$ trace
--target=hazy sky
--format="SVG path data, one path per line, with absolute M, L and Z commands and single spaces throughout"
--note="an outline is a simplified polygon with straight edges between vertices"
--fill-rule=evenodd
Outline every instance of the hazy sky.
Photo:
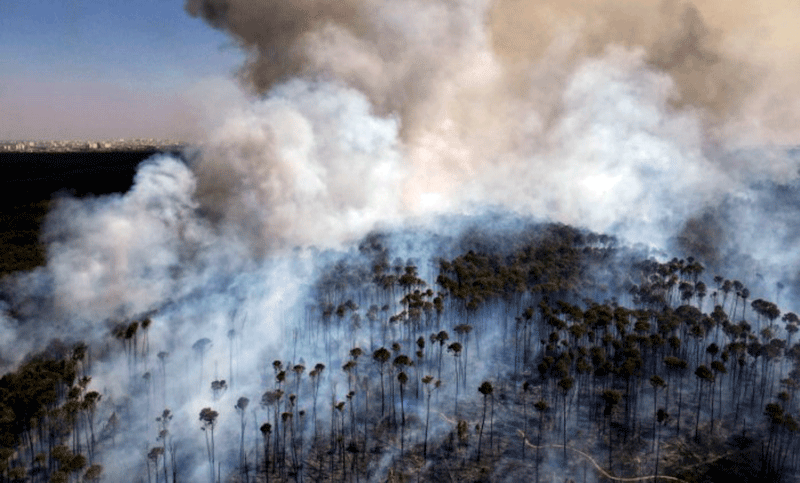
M 211 28 L 201 20 L 187 15 L 182 1 L 136 0 L 0 0 L 0 139 L 38 139 L 148 137 L 181 137 L 187 132 L 188 112 L 183 94 L 194 84 L 210 77 L 227 77 L 242 63 L 243 55 L 227 36 Z

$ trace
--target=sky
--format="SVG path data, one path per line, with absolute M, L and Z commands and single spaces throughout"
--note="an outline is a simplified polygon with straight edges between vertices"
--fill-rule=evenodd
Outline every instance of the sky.
M 232 0 L 228 4 L 241 9 L 243 25 L 217 25 L 230 32 L 212 29 L 215 19 L 189 16 L 186 6 L 216 3 L 202 0 L 100 0 L 0 0 L 0 140 L 31 139 L 97 139 L 141 137 L 191 139 L 196 132 L 198 87 L 231 78 L 247 57 L 229 34 L 233 33 L 251 48 L 261 40 L 293 43 L 304 32 L 283 32 L 287 24 L 310 28 L 312 35 L 305 37 L 314 53 L 301 59 L 283 58 L 287 65 L 261 70 L 291 77 L 300 60 L 304 69 L 329 74 L 366 92 L 379 110 L 397 111 L 391 99 L 405 99 L 405 95 L 375 98 L 376 89 L 406 82 L 391 60 L 393 40 L 387 34 L 383 43 L 362 32 L 354 39 L 369 48 L 341 58 L 347 50 L 339 29 L 323 29 L 318 21 L 270 24 L 270 18 L 291 17 L 298 9 L 277 7 L 291 2 Z M 795 145 L 800 136 L 800 96 L 795 83 L 800 71 L 800 45 L 794 24 L 800 12 L 797 0 L 742 0 L 734 5 L 723 0 L 696 0 L 690 4 L 697 8 L 716 46 L 746 62 L 725 65 L 726 70 L 701 80 L 738 76 L 749 85 L 747 98 L 736 99 L 740 116 L 726 122 L 726 137 L 737 139 L 746 134 L 748 143 L 763 141 Z M 457 3 L 424 2 L 427 8 L 490 4 L 486 19 L 495 53 L 511 74 L 520 55 L 538 59 L 542 45 L 557 50 L 559 43 L 543 42 L 580 24 L 589 46 L 597 35 L 606 36 L 600 44 L 648 44 L 648 30 L 659 30 L 660 7 L 683 2 L 676 0 L 602 0 L 529 3 L 525 0 L 476 1 Z M 450 46 L 443 36 L 457 35 L 442 26 L 443 16 L 428 15 L 418 37 L 407 37 L 403 41 L 427 52 L 436 49 L 426 43 Z M 386 13 L 400 7 L 361 0 L 340 3 Z M 356 33 L 365 20 L 343 8 L 345 18 L 333 19 Z M 703 83 L 691 86 L 696 92 L 713 92 L 716 86 Z M 434 56 L 426 70 L 441 63 L 442 56 Z M 377 48 L 382 64 L 370 64 Z M 455 69 L 475 73 L 476 66 Z M 255 25 L 259 30 L 248 32 L 247 25 Z M 269 75 L 261 87 L 271 86 Z M 275 30 L 275 35 L 262 35 L 267 30 Z M 251 19 L 261 11 L 266 17 Z M 635 21 L 618 23 L 620 17 Z M 669 36 L 655 40 L 669 43 Z
M 191 112 L 185 93 L 203 80 L 229 77 L 243 61 L 244 55 L 229 36 L 211 28 L 203 20 L 187 15 L 182 1 L 134 0 L 0 0 L 0 140 L 31 139 L 110 139 L 124 137 L 184 138 L 191 129 Z

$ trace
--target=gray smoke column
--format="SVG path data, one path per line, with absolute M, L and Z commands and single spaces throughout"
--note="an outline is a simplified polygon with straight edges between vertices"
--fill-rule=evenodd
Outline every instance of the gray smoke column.
M 231 34 L 250 55 L 239 76 L 251 96 L 271 98 L 303 79 L 328 93 L 333 103 L 354 102 L 377 123 L 397 122 L 397 139 L 391 143 L 402 156 L 394 165 L 398 187 L 389 184 L 369 189 L 400 190 L 398 204 L 383 202 L 384 216 L 418 214 L 494 204 L 656 244 L 701 206 L 716 203 L 722 193 L 759 179 L 793 175 L 793 164 L 781 159 L 770 164 L 719 155 L 732 144 L 796 141 L 798 132 L 786 122 L 796 117 L 797 96 L 782 89 L 797 69 L 777 61 L 776 52 L 798 58 L 790 32 L 777 21 L 771 11 L 713 1 L 695 3 L 643 1 L 529 2 L 516 0 L 412 1 L 381 2 L 368 0 L 286 2 L 239 0 L 188 0 L 186 11 Z M 271 147 L 281 134 L 246 137 L 229 123 L 223 140 L 217 125 L 207 127 L 207 144 L 198 169 L 200 201 L 210 212 L 252 219 L 241 199 L 242 183 L 256 185 L 260 204 L 292 187 L 323 185 L 341 195 L 355 194 L 352 200 L 339 199 L 332 217 L 371 198 L 362 186 L 352 191 L 344 178 L 361 176 L 371 162 L 361 158 L 349 174 L 336 167 L 322 176 L 301 175 L 303 183 L 272 183 L 286 174 L 282 166 L 302 167 L 304 162 L 277 160 Z M 285 232 L 278 212 L 248 230 L 273 234 Z M 237 149 L 233 168 L 221 160 Z M 244 120 L 222 107 L 222 118 Z M 297 225 L 296 216 L 291 230 L 314 231 Z M 743 39 L 762 40 L 746 46 Z M 334 116 L 334 127 L 345 118 Z M 773 108 L 779 94 L 781 109 Z M 757 11 L 757 21 L 747 16 Z

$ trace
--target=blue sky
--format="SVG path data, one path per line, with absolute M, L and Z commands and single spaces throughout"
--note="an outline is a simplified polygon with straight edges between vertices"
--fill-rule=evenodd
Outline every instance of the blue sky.
M 187 114 L 184 93 L 192 86 L 207 78 L 230 76 L 245 56 L 227 36 L 185 13 L 182 1 L 136 0 L 0 0 L 0 139 L 155 137 L 175 137 L 184 134 Z

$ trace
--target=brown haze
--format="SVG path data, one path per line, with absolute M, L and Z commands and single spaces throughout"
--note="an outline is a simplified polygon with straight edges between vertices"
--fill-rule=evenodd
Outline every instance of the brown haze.
M 3 79 L 4 84 L 0 88 L 0 140 L 66 140 L 70 139 L 99 140 L 123 138 L 150 138 L 184 140 L 193 132 L 190 106 L 180 93 L 129 88 L 103 80 L 85 81 L 37 78 L 9 75 Z
M 754 107 L 760 129 L 775 130 L 774 139 L 796 141 L 788 121 L 796 121 L 797 93 L 786 92 L 800 65 L 796 28 L 790 20 L 800 14 L 800 6 L 790 1 L 700 1 L 568 0 L 532 2 L 524 0 L 469 1 L 463 2 L 430 0 L 383 2 L 372 0 L 317 1 L 187 0 L 187 11 L 230 33 L 251 55 L 240 74 L 256 91 L 264 92 L 276 82 L 298 75 L 334 77 L 362 90 L 384 111 L 403 113 L 404 132 L 413 131 L 416 112 L 435 99 L 439 86 L 464 75 L 485 85 L 461 86 L 461 96 L 480 97 L 486 105 L 506 104 L 535 97 L 556 98 L 560 81 L 582 59 L 601 55 L 610 44 L 642 49 L 651 68 L 668 73 L 676 85 L 675 106 L 697 106 L 714 116 L 714 121 L 731 121 L 732 116 L 745 114 L 742 109 Z M 489 55 L 485 62 L 497 62 L 497 78 L 487 79 L 478 66 L 463 61 L 481 62 L 475 55 Z M 483 109 L 480 122 L 491 122 L 492 109 Z M 558 105 L 546 105 L 551 114 L 557 113 Z M 539 79 L 531 78 L 531 71 L 540 71 Z M 467 124 L 470 113 L 462 113 Z

